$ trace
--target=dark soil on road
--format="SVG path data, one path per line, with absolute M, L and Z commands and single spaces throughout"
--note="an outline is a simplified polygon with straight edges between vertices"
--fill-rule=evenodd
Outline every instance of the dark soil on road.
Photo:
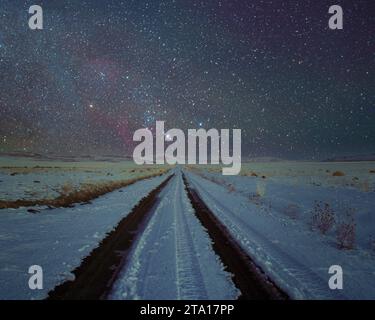
M 194 209 L 197 217 L 206 229 L 213 242 L 213 249 L 221 259 L 227 271 L 232 274 L 234 283 L 241 292 L 239 299 L 252 300 L 285 300 L 289 297 L 283 292 L 256 266 L 252 260 L 232 236 L 227 229 L 216 217 L 206 205 L 195 190 L 191 188 L 185 176 L 183 178 L 188 195 Z
M 56 287 L 50 292 L 47 299 L 58 300 L 90 300 L 105 299 L 108 294 L 117 275 L 124 265 L 131 247 L 138 234 L 142 233 L 150 217 L 151 210 L 157 201 L 157 197 L 160 192 L 174 175 L 170 175 L 167 179 L 156 188 L 147 196 L 141 200 L 125 218 L 120 221 L 116 228 L 103 239 L 99 246 L 92 251 L 90 255 L 83 260 L 80 266 L 73 271 L 75 277 L 74 281 L 67 281 Z

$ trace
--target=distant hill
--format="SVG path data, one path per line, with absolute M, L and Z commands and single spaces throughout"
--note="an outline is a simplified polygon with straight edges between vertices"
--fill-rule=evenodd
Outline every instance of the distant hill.
M 44 156 L 38 153 L 27 152 L 19 151 L 15 151 L 13 152 L 0 152 L 0 156 L 13 157 L 18 157 L 35 158 L 43 158 Z
M 242 160 L 246 162 L 279 162 L 286 161 L 288 160 L 280 158 L 274 157 L 242 157 Z
M 10 157 L 29 158 L 41 160 L 53 160 L 70 162 L 85 161 L 100 161 L 115 162 L 127 160 L 132 160 L 132 156 L 104 155 L 98 155 L 94 156 L 90 155 L 63 155 L 51 153 L 45 154 L 41 154 L 29 152 L 20 152 L 16 151 L 14 152 L 0 152 L 0 156 L 6 157 Z
M 359 155 L 345 156 L 335 157 L 324 160 L 326 162 L 351 162 L 370 161 L 375 161 L 375 154 L 370 154 L 366 155 Z

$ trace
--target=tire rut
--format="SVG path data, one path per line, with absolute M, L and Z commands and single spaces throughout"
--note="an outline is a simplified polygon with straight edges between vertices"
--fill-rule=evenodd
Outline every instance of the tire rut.
M 183 180 L 190 200 L 195 211 L 197 217 L 206 229 L 213 242 L 213 249 L 221 259 L 227 270 L 233 274 L 233 281 L 241 292 L 239 299 L 250 300 L 285 300 L 289 297 L 271 281 L 254 263 L 233 237 L 230 234 L 226 227 L 222 224 L 205 204 L 196 191 L 190 187 L 185 175 L 183 175 Z
M 150 218 L 150 214 L 157 201 L 157 196 L 175 174 L 172 174 L 138 203 L 127 216 L 120 221 L 113 231 L 110 232 L 101 242 L 98 247 L 93 250 L 72 273 L 76 278 L 72 281 L 67 281 L 55 287 L 48 295 L 47 300 L 88 300 L 105 299 L 120 270 L 126 262 L 128 254 L 132 245 L 138 234 L 142 233 Z

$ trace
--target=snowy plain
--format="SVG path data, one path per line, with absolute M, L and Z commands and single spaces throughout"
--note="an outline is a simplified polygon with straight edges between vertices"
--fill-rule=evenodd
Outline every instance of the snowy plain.
M 140 177 L 157 173 L 161 167 L 159 166 L 138 166 L 132 161 L 123 160 L 103 161 L 95 161 L 91 160 L 79 161 L 44 160 L 21 157 L 12 157 L 0 156 L 0 200 L 8 200 L 12 201 L 21 199 L 25 200 L 52 199 L 58 197 L 63 188 L 67 188 L 73 190 L 79 189 L 82 185 L 136 179 Z
M 360 176 L 361 170 L 370 182 L 370 186 L 365 190 L 347 184 L 348 177 L 333 177 L 322 170 L 326 164 L 316 164 L 320 175 L 304 174 L 292 174 L 293 166 L 282 164 L 284 172 L 265 175 L 265 170 L 260 174 L 262 164 L 257 165 L 257 174 L 247 174 L 240 176 L 223 176 L 213 170 L 195 170 L 186 174 L 190 182 L 217 217 L 228 227 L 232 234 L 260 267 L 274 282 L 294 299 L 375 299 L 375 254 L 372 240 L 375 230 L 375 194 L 373 190 L 373 179 L 369 172 L 374 164 L 348 164 L 360 170 L 351 174 Z M 336 214 L 336 218 L 339 222 L 345 210 L 350 207 L 355 209 L 354 217 L 356 225 L 356 242 L 354 248 L 347 250 L 338 247 L 334 229 L 324 235 L 311 228 L 311 215 L 316 199 L 330 204 Z M 328 270 L 331 265 L 341 265 L 344 276 L 344 290 L 331 290 L 328 285 L 329 277 Z M 295 210 L 294 217 L 287 214 L 291 204 Z M 269 170 L 279 168 L 276 163 L 265 167 Z M 337 168 L 337 164 L 327 164 Z M 310 167 L 305 166 L 304 170 Z
M 213 166 L 196 167 L 184 169 L 189 183 L 255 262 L 271 279 L 293 299 L 375 299 L 375 162 L 340 163 L 273 162 L 269 163 L 245 163 L 240 176 L 221 176 L 221 169 Z M 26 208 L 0 209 L 0 299 L 43 299 L 56 285 L 73 278 L 72 272 L 81 262 L 138 202 L 165 179 L 165 175 L 139 182 L 100 197 L 87 204 L 77 204 L 71 208 L 56 208 L 36 207 L 40 212 L 33 214 Z M 120 274 L 111 294 L 111 299 L 138 299 L 142 298 L 177 299 L 236 299 L 238 292 L 212 248 L 208 235 L 195 216 L 183 187 L 180 170 L 173 170 L 176 174 L 159 196 L 159 200 L 144 233 L 137 238 L 128 265 Z M 0 161 L 0 200 L 31 199 L 56 197 L 58 188 L 67 183 L 78 186 L 83 183 L 135 178 L 155 172 L 161 168 L 149 168 L 139 171 L 129 162 L 102 163 L 98 162 L 43 162 L 17 159 L 10 161 Z M 324 235 L 311 227 L 311 217 L 317 200 L 328 204 L 335 214 L 335 224 L 345 219 L 346 213 L 351 212 L 355 223 L 355 243 L 352 249 L 339 249 L 335 226 Z M 36 263 L 44 268 L 44 289 L 33 291 L 28 288 L 28 267 Z M 330 265 L 341 265 L 344 273 L 344 290 L 330 290 L 328 286 Z

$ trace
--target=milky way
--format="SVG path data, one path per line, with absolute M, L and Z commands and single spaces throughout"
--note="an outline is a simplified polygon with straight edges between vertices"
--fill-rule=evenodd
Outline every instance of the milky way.
M 0 152 L 19 151 L 78 155 L 87 154 L 97 155 L 106 154 L 126 155 L 132 152 L 132 134 L 139 128 L 155 126 L 155 120 L 164 120 L 168 128 L 242 128 L 242 153 L 246 156 L 269 156 L 296 159 L 320 159 L 339 155 L 375 153 L 375 1 L 242 1 L 103 1 L 67 1 L 63 0 L 33 1 L 1 0 L 0 5 Z M 344 11 L 344 30 L 329 30 L 328 25 L 328 7 L 333 4 L 341 4 Z M 30 30 L 28 26 L 28 7 L 34 4 L 40 4 L 44 11 L 44 30 Z

